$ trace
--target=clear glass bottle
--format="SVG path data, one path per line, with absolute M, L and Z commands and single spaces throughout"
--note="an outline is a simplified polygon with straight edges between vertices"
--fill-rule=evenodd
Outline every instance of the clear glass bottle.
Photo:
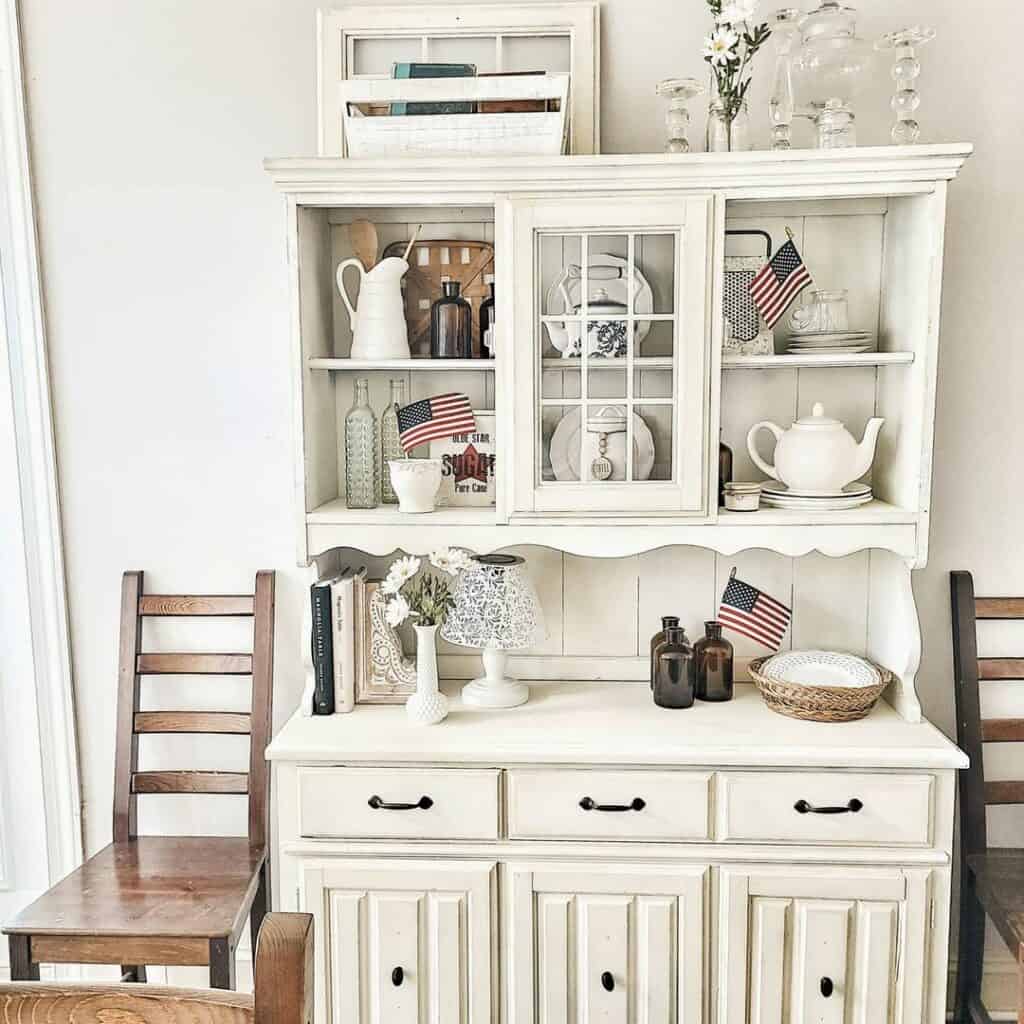
M 397 504 L 399 499 L 392 486 L 389 467 L 389 461 L 407 458 L 401 446 L 397 413 L 399 408 L 406 403 L 405 394 L 405 380 L 393 378 L 390 382 L 390 403 L 382 414 L 380 428 L 381 453 L 380 462 L 381 488 L 381 498 L 383 504 Z
M 489 288 L 489 296 L 480 304 L 479 315 L 479 357 L 484 358 L 494 358 L 495 352 L 493 338 L 495 307 L 495 286 L 493 274 L 485 276 L 485 282 Z
M 703 701 L 719 702 L 731 700 L 733 696 L 733 645 L 722 637 L 722 623 L 713 620 L 705 622 L 705 636 L 696 642 L 693 649 L 696 681 L 696 697 Z
M 345 443 L 346 465 L 345 469 L 346 503 L 348 508 L 367 509 L 377 507 L 380 477 L 380 454 L 377 419 L 369 404 L 367 378 L 357 378 L 354 384 L 354 402 L 345 419 Z
M 676 709 L 692 707 L 695 698 L 693 650 L 686 641 L 684 630 L 675 626 L 666 631 L 666 639 L 657 647 L 655 675 L 653 691 L 654 701 L 658 706 Z
M 650 642 L 650 682 L 652 690 L 654 685 L 655 665 L 655 657 L 657 648 L 666 639 L 666 633 L 669 628 L 674 628 L 679 627 L 680 619 L 676 616 L 663 616 L 661 620 L 662 624 L 662 629 L 653 635 Z
M 433 303 L 431 310 L 431 358 L 466 359 L 472 357 L 472 313 L 470 304 L 460 294 L 461 282 L 444 279 L 442 284 L 444 295 Z
M 772 36 L 775 43 L 776 59 L 769 103 L 769 113 L 772 129 L 771 150 L 789 150 L 791 146 L 791 127 L 795 109 L 792 61 L 793 46 L 798 36 L 798 23 L 802 13 L 796 8 L 783 8 L 775 12 Z
M 749 129 L 749 118 L 747 104 L 745 100 L 731 121 L 727 120 L 723 103 L 717 98 L 710 103 L 707 124 L 706 146 L 707 152 L 733 152 L 746 151 L 751 148 Z

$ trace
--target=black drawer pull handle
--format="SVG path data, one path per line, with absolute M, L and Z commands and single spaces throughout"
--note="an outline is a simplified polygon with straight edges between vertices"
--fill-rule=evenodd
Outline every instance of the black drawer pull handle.
M 604 989 L 609 993 L 613 991 L 615 987 L 614 977 L 610 972 L 606 971 L 601 974 L 601 983 Z
M 863 802 L 856 798 L 852 798 L 845 806 L 831 806 L 817 807 L 803 799 L 799 800 L 794 804 L 794 808 L 798 813 L 803 814 L 811 813 L 818 814 L 833 814 L 856 813 L 860 811 L 864 807 Z
M 834 990 L 834 985 L 832 980 L 827 977 L 823 977 L 820 982 L 820 989 L 821 993 L 824 998 L 829 998 L 832 994 Z
M 617 812 L 636 811 L 640 811 L 645 808 L 646 803 L 642 798 L 636 797 L 627 805 L 603 804 L 597 804 L 590 796 L 585 796 L 579 802 L 579 806 L 585 811 Z
M 398 987 L 402 985 L 404 978 L 404 972 L 402 966 L 396 966 L 391 973 L 391 979 L 394 986 Z
M 433 806 L 433 800 L 428 796 L 424 795 L 416 803 L 396 803 L 386 802 L 377 795 L 372 795 L 368 801 L 368 806 L 373 809 L 399 810 L 428 809 Z

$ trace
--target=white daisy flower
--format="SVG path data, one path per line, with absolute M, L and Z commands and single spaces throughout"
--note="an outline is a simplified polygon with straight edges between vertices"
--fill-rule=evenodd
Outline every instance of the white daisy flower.
M 713 34 L 705 38 L 703 54 L 710 62 L 722 65 L 727 64 L 733 55 L 733 51 L 739 41 L 739 36 L 727 26 L 716 28 Z
M 411 579 L 419 572 L 421 565 L 421 560 L 413 556 L 406 556 L 395 561 L 391 566 L 387 576 L 382 585 L 382 590 L 389 594 L 397 594 L 403 585 Z
M 754 20 L 757 8 L 757 0 L 732 0 L 722 7 L 721 13 L 717 17 L 718 25 L 734 25 L 745 22 L 750 22 Z
M 411 613 L 411 609 L 407 600 L 402 595 L 396 595 L 389 601 L 385 607 L 385 618 L 389 626 L 396 628 L 400 625 L 408 618 Z
M 451 548 L 441 548 L 430 554 L 429 561 L 433 567 L 444 572 L 454 578 L 461 572 L 466 570 L 471 565 L 471 556 L 463 550 Z

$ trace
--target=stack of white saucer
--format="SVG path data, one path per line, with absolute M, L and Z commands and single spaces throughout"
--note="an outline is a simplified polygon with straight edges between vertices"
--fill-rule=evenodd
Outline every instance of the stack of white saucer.
M 834 354 L 847 354 L 873 351 L 875 347 L 873 335 L 866 331 L 849 331 L 845 332 L 801 333 L 791 335 L 787 340 L 787 354 L 804 354 L 810 352 L 826 352 Z
M 768 481 L 762 485 L 761 506 L 796 511 L 830 511 L 856 508 L 873 500 L 870 485 L 858 482 L 850 483 L 840 491 L 828 492 L 792 489 L 777 481 Z

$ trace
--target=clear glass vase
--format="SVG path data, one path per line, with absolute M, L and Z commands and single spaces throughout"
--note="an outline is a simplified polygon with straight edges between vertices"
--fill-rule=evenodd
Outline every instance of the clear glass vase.
M 706 148 L 708 152 L 735 152 L 746 151 L 750 149 L 749 117 L 747 103 L 743 103 L 733 119 L 727 119 L 722 101 L 715 99 L 709 106 L 706 139 Z
M 367 378 L 358 378 L 354 385 L 354 403 L 345 420 L 345 445 L 346 463 L 345 467 L 346 503 L 348 508 L 365 509 L 377 507 L 380 477 L 380 450 L 378 444 L 378 425 L 376 417 L 369 404 Z
M 775 12 L 772 38 L 775 43 L 776 59 L 769 102 L 769 116 L 772 127 L 771 150 L 790 150 L 792 145 L 791 126 L 795 111 L 795 102 L 793 82 L 792 53 L 794 44 L 798 36 L 798 24 L 801 14 L 798 8 L 783 8 Z
M 401 446 L 399 434 L 398 409 L 405 404 L 405 381 L 400 379 L 392 379 L 390 383 L 390 403 L 382 414 L 380 427 L 381 447 L 380 467 L 381 479 L 381 498 L 383 504 L 398 504 L 399 499 L 392 485 L 388 462 L 407 458 Z

